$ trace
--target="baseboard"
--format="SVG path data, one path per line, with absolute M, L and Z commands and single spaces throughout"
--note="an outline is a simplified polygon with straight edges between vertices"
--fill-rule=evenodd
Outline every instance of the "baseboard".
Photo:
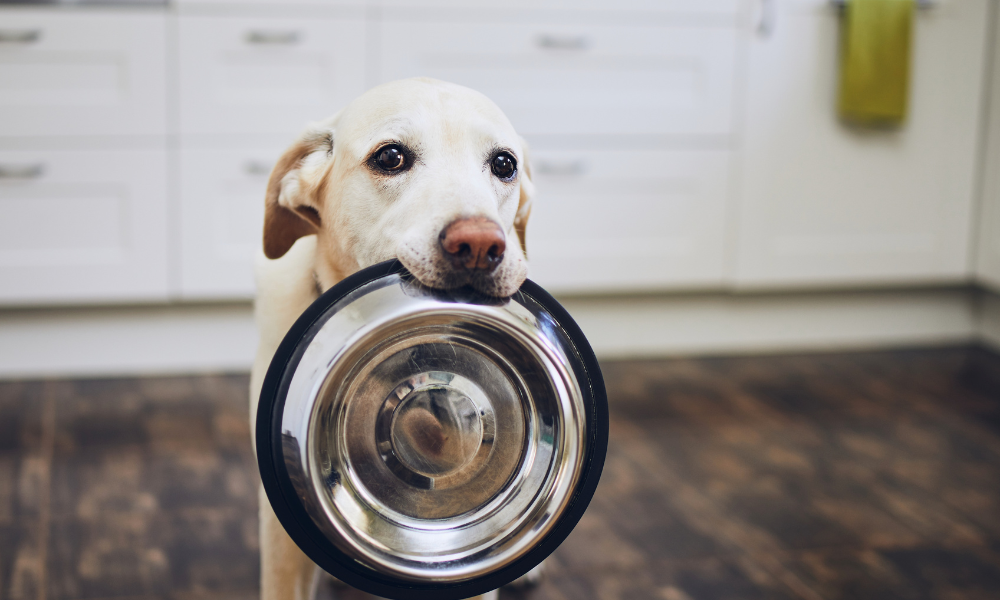
M 971 293 L 964 290 L 916 290 L 912 291 L 775 294 L 723 294 L 637 298 L 570 299 L 563 302 L 586 333 L 601 357 L 614 358 L 700 354 L 814 351 L 958 343 L 974 339 L 977 325 L 975 303 Z
M 141 307 L 16 310 L 0 311 L 0 377 L 75 376 L 101 376 L 188 373 L 194 372 L 248 370 L 252 362 L 257 342 L 250 303 L 243 304 Z
M 974 290 L 914 290 L 908 291 L 775 294 L 706 294 L 584 298 L 570 297 L 561 299 L 587 335 L 600 358 L 647 357 L 694 354 L 800 351 L 927 345 L 967 342 L 978 338 L 1000 347 L 1000 296 L 977 296 Z M 257 340 L 249 303 L 143 307 L 15 310 L 0 311 L 0 377 L 105 376 L 249 370 Z

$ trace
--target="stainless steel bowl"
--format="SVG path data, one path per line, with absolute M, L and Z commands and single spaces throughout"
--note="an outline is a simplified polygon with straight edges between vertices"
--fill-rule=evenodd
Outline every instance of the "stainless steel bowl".
M 466 290 L 440 291 L 422 286 L 393 261 L 363 270 L 334 287 L 315 302 L 292 327 L 270 365 L 259 405 L 256 435 L 260 473 L 269 499 L 285 529 L 310 558 L 346 583 L 383 597 L 403 599 L 461 599 L 500 587 L 536 566 L 569 534 L 591 499 L 602 469 L 607 443 L 607 402 L 601 374 L 588 343 L 567 313 L 542 289 L 528 280 L 512 299 L 501 301 Z

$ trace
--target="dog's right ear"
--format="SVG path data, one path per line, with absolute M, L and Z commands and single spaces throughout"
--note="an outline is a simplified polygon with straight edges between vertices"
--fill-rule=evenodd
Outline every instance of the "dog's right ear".
M 333 131 L 329 128 L 317 126 L 309 129 L 280 157 L 271 173 L 266 189 L 263 240 L 264 253 L 270 260 L 284 256 L 294 243 L 301 237 L 317 233 L 322 225 L 316 188 L 303 180 L 301 170 L 308 157 L 320 152 L 326 157 L 332 156 L 333 142 Z

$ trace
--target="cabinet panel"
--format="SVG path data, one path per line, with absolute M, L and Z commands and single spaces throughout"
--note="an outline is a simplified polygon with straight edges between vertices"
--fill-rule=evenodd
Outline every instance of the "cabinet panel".
M 0 134 L 9 136 L 62 135 L 161 134 L 166 130 L 165 14 L 150 14 L 38 10 L 0 8 Z
M 838 122 L 836 111 L 839 16 L 823 2 L 779 1 L 774 29 L 770 37 L 757 35 L 750 41 L 745 145 L 743 149 L 739 236 L 736 281 L 746 286 L 885 283 L 913 281 L 957 281 L 969 276 L 969 223 L 973 196 L 986 9 L 986 0 L 938 3 L 918 13 L 915 29 L 909 118 L 900 130 L 854 130 Z
M 521 134 L 728 134 L 732 126 L 731 109 L 737 34 L 735 26 L 632 26 L 562 25 L 467 22 L 434 23 L 386 21 L 381 26 L 381 38 L 406 51 L 382 50 L 379 59 L 381 81 L 417 76 L 427 76 L 457 83 L 479 90 L 497 103 Z
M 729 153 L 724 151 L 665 151 L 649 150 L 551 151 L 532 147 L 532 165 L 537 194 L 527 230 L 527 244 L 531 277 L 554 292 L 605 291 L 720 286 L 723 278 Z
M 96 151 L 0 151 L 0 303 L 97 301 L 166 300 L 168 291 L 167 252 L 166 158 L 164 150 Z
M 309 122 L 330 116 L 364 91 L 365 26 L 363 20 L 211 17 L 180 16 L 179 21 L 180 92 L 181 132 L 189 133 L 297 133 Z
M 184 149 L 181 154 L 181 295 L 186 298 L 250 298 L 254 295 L 253 258 L 261 245 L 263 225 L 264 194 L 270 171 L 284 148 L 259 146 L 223 149 Z

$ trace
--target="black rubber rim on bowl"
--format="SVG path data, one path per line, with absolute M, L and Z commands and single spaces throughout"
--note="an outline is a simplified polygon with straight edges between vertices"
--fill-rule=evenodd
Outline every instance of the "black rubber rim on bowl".
M 256 418 L 256 445 L 258 466 L 263 487 L 276 516 L 290 537 L 309 558 L 326 571 L 345 583 L 366 592 L 395 600 L 459 600 L 488 592 L 510 582 L 531 570 L 557 548 L 571 532 L 586 510 L 597 488 L 606 456 L 608 441 L 608 406 L 604 381 L 593 350 L 578 326 L 565 309 L 540 286 L 529 280 L 525 281 L 517 293 L 526 295 L 543 307 L 566 333 L 583 362 L 572 365 L 583 393 L 587 414 L 587 447 L 580 481 L 569 504 L 550 531 L 536 546 L 510 565 L 484 576 L 458 583 L 416 583 L 386 576 L 365 567 L 344 554 L 320 532 L 298 500 L 285 467 L 282 453 L 280 427 L 290 373 L 296 369 L 314 324 L 336 303 L 362 286 L 392 274 L 409 275 L 399 261 L 391 260 L 364 269 L 346 278 L 323 294 L 303 312 L 283 339 L 270 363 L 263 385 Z

